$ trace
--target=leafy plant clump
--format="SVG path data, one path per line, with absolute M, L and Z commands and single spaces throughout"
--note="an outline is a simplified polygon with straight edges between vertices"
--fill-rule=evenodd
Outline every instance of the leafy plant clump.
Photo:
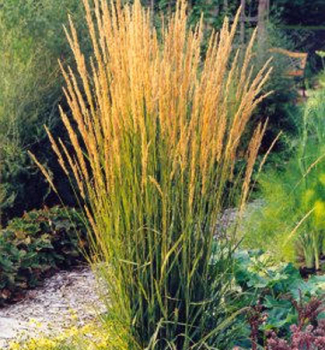
M 286 337 L 279 335 L 276 331 L 266 332 L 264 336 L 265 342 L 265 349 L 270 350 L 321 350 L 325 348 L 325 319 L 320 319 L 320 315 L 324 312 L 324 295 L 321 297 L 314 297 L 307 303 L 294 301 L 293 299 L 292 304 L 296 311 L 297 315 L 297 321 L 290 326 L 290 335 Z M 260 325 L 265 322 L 266 317 L 261 314 L 262 307 L 259 305 L 252 307 L 248 317 L 248 321 L 251 327 L 251 336 L 252 350 L 257 350 L 260 343 L 263 346 L 263 340 L 259 338 L 258 330 Z
M 85 227 L 78 212 L 73 209 L 62 209 L 58 207 L 54 208 L 28 212 L 21 218 L 17 218 L 11 221 L 5 228 L 0 231 L 0 304 L 7 302 L 19 300 L 23 295 L 25 290 L 37 286 L 43 278 L 50 275 L 59 269 L 68 268 L 73 266 L 84 260 L 82 250 L 87 249 L 86 232 Z
M 260 251 L 244 251 L 244 250 L 236 253 L 235 257 L 234 274 L 236 289 L 240 296 L 240 302 L 242 306 L 253 305 L 261 305 L 260 313 L 263 315 L 265 322 L 259 326 L 259 330 L 264 332 L 272 330 L 276 330 L 282 334 L 288 334 L 290 326 L 297 321 L 298 314 L 291 301 L 302 301 L 307 304 L 312 298 L 321 297 L 325 292 L 325 276 L 312 276 L 307 280 L 303 279 L 298 269 L 290 263 L 277 263 L 273 260 L 271 255 Z

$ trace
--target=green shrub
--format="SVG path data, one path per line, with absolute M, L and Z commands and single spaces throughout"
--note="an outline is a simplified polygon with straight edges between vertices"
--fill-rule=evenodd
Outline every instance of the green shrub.
M 46 123 L 55 134 L 62 129 L 57 106 L 63 95 L 61 87 L 62 83 L 58 62 L 58 57 L 69 64 L 71 57 L 70 51 L 64 37 L 63 25 L 68 23 L 68 11 L 74 20 L 80 34 L 84 23 L 79 19 L 83 17 L 82 5 L 79 0 L 42 0 L 0 0 L 0 44 L 1 50 L 0 71 L 0 180 L 3 196 L 0 206 L 5 221 L 15 216 L 21 216 L 23 212 L 43 205 L 44 200 L 49 194 L 48 186 L 32 163 L 27 155 L 27 148 L 38 154 L 42 153 L 42 159 L 51 165 L 51 154 L 50 149 L 43 126 Z M 83 47 L 87 47 L 87 36 L 84 35 Z
M 62 209 L 57 207 L 27 213 L 21 218 L 17 218 L 11 221 L 5 228 L 0 231 L 0 303 L 11 301 L 19 299 L 26 289 L 37 286 L 44 277 L 48 276 L 59 269 L 71 267 L 84 260 L 82 250 L 85 250 L 87 245 L 85 227 L 78 212 L 73 209 Z
M 302 83 L 298 85 L 296 80 L 292 77 L 288 77 L 286 73 L 290 68 L 291 62 L 289 58 L 283 55 L 271 52 L 270 49 L 279 48 L 295 51 L 295 49 L 289 37 L 284 34 L 278 27 L 280 23 L 277 19 L 271 19 L 266 26 L 266 31 L 262 42 L 258 42 L 256 49 L 258 53 L 254 59 L 254 64 L 257 68 L 261 67 L 266 60 L 272 57 L 272 65 L 273 69 L 271 77 L 264 88 L 268 91 L 273 91 L 269 98 L 263 101 L 255 111 L 253 121 L 265 120 L 268 119 L 268 125 L 263 143 L 263 149 L 266 150 L 281 130 L 287 137 L 297 137 L 302 121 L 299 117 L 299 106 L 297 106 L 298 90 Z M 283 151 L 287 146 L 284 139 L 282 137 L 276 144 L 276 151 Z

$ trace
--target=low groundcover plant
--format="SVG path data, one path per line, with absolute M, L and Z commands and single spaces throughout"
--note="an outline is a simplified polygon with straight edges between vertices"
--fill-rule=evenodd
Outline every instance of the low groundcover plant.
M 109 6 L 105 0 L 94 0 L 91 8 L 88 0 L 84 0 L 86 18 L 95 56 L 88 62 L 82 52 L 73 22 L 66 33 L 76 61 L 76 72 L 70 67 L 61 67 L 66 81 L 65 94 L 72 113 L 71 118 L 61 110 L 61 116 L 69 135 L 73 150 L 60 140 L 56 140 L 48 133 L 63 170 L 76 181 L 92 229 L 93 263 L 99 262 L 100 274 L 106 282 L 108 314 L 116 328 L 116 333 L 127 342 L 129 349 L 208 349 L 211 345 L 226 349 L 232 337 L 225 331 L 236 314 L 230 316 L 223 299 L 230 285 L 231 251 L 231 234 L 227 243 L 219 239 L 217 253 L 213 252 L 216 221 L 223 209 L 233 203 L 235 188 L 240 188 L 239 205 L 242 209 L 249 192 L 249 184 L 265 125 L 258 125 L 253 133 L 245 155 L 245 167 L 242 172 L 234 171 L 241 140 L 253 110 L 265 96 L 260 92 L 270 73 L 268 64 L 254 77 L 250 65 L 254 35 L 241 60 L 239 50 L 232 55 L 232 42 L 235 35 L 239 11 L 231 27 L 226 19 L 220 33 L 211 35 L 206 53 L 201 52 L 203 33 L 202 22 L 194 29 L 189 28 L 185 1 L 178 1 L 175 12 L 169 21 L 163 21 L 159 30 L 153 26 L 152 14 L 141 6 L 138 0 L 132 5 L 123 6 L 118 2 Z M 212 253 L 215 263 L 210 264 Z
M 48 277 L 60 269 L 64 269 L 71 268 L 85 261 L 83 252 L 87 251 L 87 233 L 86 228 L 81 219 L 81 215 L 74 209 L 54 207 L 50 209 L 46 208 L 39 210 L 34 210 L 24 214 L 22 218 L 16 218 L 9 222 L 7 226 L 0 230 L 0 306 L 6 303 L 21 300 L 24 296 L 27 289 L 37 287 L 45 277 Z
M 122 343 L 120 339 L 111 330 L 112 326 L 108 323 L 104 327 L 96 322 L 91 322 L 84 326 L 73 325 L 69 328 L 65 329 L 58 335 L 49 336 L 48 334 L 43 334 L 40 332 L 37 337 L 22 337 L 22 341 L 16 340 L 11 342 L 8 349 L 11 350 L 106 350 L 121 349 L 126 350 L 126 345 Z

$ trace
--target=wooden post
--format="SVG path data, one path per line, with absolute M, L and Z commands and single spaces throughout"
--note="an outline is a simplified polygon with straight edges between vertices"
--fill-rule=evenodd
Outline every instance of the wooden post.
M 268 14 L 269 0 L 259 0 L 258 9 L 258 41 L 260 45 L 263 43 L 265 37 L 266 29 L 266 21 Z
M 216 5 L 215 3 L 213 10 L 212 9 L 212 14 L 214 18 L 218 16 L 219 16 L 220 10 L 220 4 L 219 1 Z M 213 0 L 210 0 L 211 3 L 213 3 Z
M 213 19 L 218 17 L 220 13 L 220 4 L 218 1 L 216 4 L 214 0 L 206 0 L 209 10 L 209 12 L 206 17 L 207 19 L 213 18 Z M 206 25 L 208 29 L 212 29 L 213 27 L 213 22 L 208 20 L 206 24 Z
M 243 47 L 245 43 L 245 26 L 246 16 L 245 12 L 246 6 L 246 0 L 241 0 L 241 7 L 240 24 L 240 42 Z
M 228 0 L 225 0 L 223 1 L 224 5 L 223 3 L 224 11 L 227 13 L 229 9 L 229 7 Z

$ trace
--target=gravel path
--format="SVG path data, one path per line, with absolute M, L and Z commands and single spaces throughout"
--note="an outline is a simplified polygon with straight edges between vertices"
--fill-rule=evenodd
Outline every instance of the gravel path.
M 84 267 L 71 271 L 62 271 L 46 280 L 42 287 L 28 291 L 26 297 L 20 302 L 0 309 L 0 348 L 3 349 L 8 345 L 9 341 L 18 337 L 33 336 L 41 332 L 47 334 L 59 334 L 61 330 L 68 327 L 72 324 L 82 326 L 90 320 L 95 318 L 98 312 L 101 313 L 106 309 L 99 299 L 96 293 L 97 285 L 94 275 L 89 267 Z

